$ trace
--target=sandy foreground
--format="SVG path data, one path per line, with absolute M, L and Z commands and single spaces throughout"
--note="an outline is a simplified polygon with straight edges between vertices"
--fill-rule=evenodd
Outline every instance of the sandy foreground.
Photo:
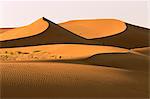
M 26 62 L 22 63 L 0 63 L 1 78 L 1 82 L 2 98 L 10 97 L 13 98 L 20 98 L 18 99 L 35 97 L 41 98 L 48 97 L 50 98 L 55 97 L 68 98 L 66 97 L 75 98 L 79 98 L 87 97 L 91 99 L 96 98 L 100 99 L 105 97 L 106 99 L 119 98 L 128 98 L 137 99 L 137 97 L 140 99 L 145 98 L 143 97 L 148 97 L 148 73 L 144 72 L 140 72 L 127 70 L 123 69 L 119 69 L 108 67 L 98 66 L 73 64 L 59 63 L 39 63 L 41 62 L 33 63 Z

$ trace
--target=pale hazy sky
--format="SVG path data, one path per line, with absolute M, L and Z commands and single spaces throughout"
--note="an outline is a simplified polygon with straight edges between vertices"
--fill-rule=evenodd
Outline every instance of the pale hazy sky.
M 108 0 L 103 1 L 101 0 L 93 1 L 95 0 L 79 0 L 73 1 L 75 0 L 69 1 L 58 0 L 52 1 L 53 0 L 45 1 L 40 0 L 36 1 L 35 0 L 29 1 L 18 1 L 6 0 L 4 1 L 0 0 L 0 28 L 5 27 L 15 27 L 27 25 L 41 17 L 45 17 L 52 21 L 56 23 L 64 22 L 69 20 L 84 19 L 93 19 L 110 18 L 119 19 L 126 22 L 137 25 L 150 28 L 150 21 L 148 18 L 148 5 L 149 5 L 147 0 L 120 0 L 116 1 Z

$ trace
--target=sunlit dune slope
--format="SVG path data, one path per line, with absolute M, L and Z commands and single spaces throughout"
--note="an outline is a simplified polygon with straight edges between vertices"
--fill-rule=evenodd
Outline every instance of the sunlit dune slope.
M 5 32 L 5 33 L 0 34 L 0 41 L 9 40 L 20 38 L 31 36 L 38 34 L 44 31 L 48 28 L 49 24 L 45 21 L 44 22 L 43 18 L 38 19 L 36 22 L 35 22 L 29 25 L 13 29 L 10 30 Z
M 38 46 L 26 47 L 10 48 L 6 48 L 0 49 L 0 59 L 3 60 L 36 60 L 58 60 L 71 59 L 75 59 L 86 58 L 96 54 L 103 53 L 117 53 L 115 52 L 122 53 L 128 52 L 128 50 L 126 49 L 120 48 L 108 46 L 103 46 L 89 45 L 71 44 L 55 44 L 53 45 L 48 45 Z
M 131 50 L 145 55 L 150 56 L 150 47 L 145 47 L 143 48 L 139 48 L 133 49 Z
M 147 57 L 131 53 L 103 53 L 95 55 L 94 55 L 90 57 L 82 59 L 69 60 L 65 60 L 61 61 L 62 60 L 56 61 L 58 60 L 54 61 L 53 62 L 73 63 L 76 64 L 86 64 L 100 66 L 106 66 L 119 68 L 131 70 L 135 70 L 148 72 L 149 64 L 150 59 Z
M 0 28 L 0 33 L 3 33 L 12 29 L 14 28 Z
M 117 34 L 124 31 L 126 28 L 126 24 L 123 22 L 119 20 L 113 19 L 96 19 L 94 20 L 81 20 L 69 21 L 64 23 L 60 23 L 59 25 L 72 32 L 85 38 L 90 39 L 103 37 L 110 36 L 116 34 Z
M 122 98 L 126 98 L 130 97 L 135 98 L 147 98 L 148 96 L 148 73 L 134 71 L 130 71 L 122 69 L 117 69 L 108 67 L 87 65 L 56 63 L 30 63 L 24 62 L 26 63 L 0 63 L 1 78 L 1 96 L 2 98 L 6 97 L 11 98 L 20 98 L 18 99 L 25 98 L 50 98 L 58 97 L 65 98 L 81 98 L 85 97 L 92 98 L 117 98 L 115 97 Z

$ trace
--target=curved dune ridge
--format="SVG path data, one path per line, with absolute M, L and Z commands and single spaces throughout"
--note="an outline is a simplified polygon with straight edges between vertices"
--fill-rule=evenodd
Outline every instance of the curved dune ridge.
M 70 31 L 87 39 L 90 39 L 104 37 L 113 35 L 123 32 L 126 28 L 126 24 L 123 22 L 119 20 L 113 19 L 95 19 L 93 20 L 81 20 L 69 21 L 64 23 L 60 23 L 59 25 Z
M 31 36 L 38 34 L 46 30 L 49 26 L 48 22 L 46 21 L 42 18 L 39 19 L 31 24 L 26 26 L 21 27 L 12 29 L 12 30 L 7 31 L 4 33 L 0 33 L 0 41 L 10 40 L 20 38 Z
M 132 51 L 140 53 L 145 55 L 150 56 L 150 47 L 146 47 L 142 48 L 138 48 L 132 49 Z
M 129 50 L 121 48 L 114 47 L 108 46 L 102 46 L 90 45 L 72 44 L 55 44 L 53 45 L 46 45 L 38 46 L 26 47 L 10 48 L 6 48 L 0 49 L 0 52 L 1 60 L 10 60 L 8 59 L 17 60 L 49 60 L 53 60 L 75 59 L 86 58 L 96 54 L 103 53 L 117 53 L 115 52 L 122 53 L 127 53 Z
M 0 33 L 3 33 L 12 29 L 14 28 L 0 28 Z
M 27 98 L 31 97 L 36 98 L 52 97 L 71 98 L 87 97 L 92 99 L 97 97 L 101 98 L 105 97 L 110 98 L 114 97 L 114 98 L 118 97 L 128 98 L 126 97 L 139 98 L 144 98 L 148 97 L 148 73 L 139 72 L 135 71 L 131 71 L 122 69 L 117 69 L 108 67 L 87 65 L 56 63 L 30 63 L 27 62 L 23 63 L 0 63 L 0 70 L 2 74 L 1 77 L 2 77 L 1 82 L 1 97 L 11 98 L 15 97 L 16 98 Z

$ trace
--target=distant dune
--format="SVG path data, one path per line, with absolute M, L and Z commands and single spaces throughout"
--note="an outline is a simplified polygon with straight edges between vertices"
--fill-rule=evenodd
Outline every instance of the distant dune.
M 29 63 L 26 62 L 22 63 L 0 63 L 0 69 L 2 78 L 1 81 L 1 97 L 4 98 L 8 97 L 9 98 L 20 98 L 18 99 L 27 98 L 48 98 L 82 98 L 92 98 L 90 99 L 97 98 L 123 98 L 130 98 L 134 99 L 138 97 L 140 99 L 149 97 L 148 96 L 148 73 L 139 72 L 135 71 L 131 71 L 122 69 L 118 69 L 107 67 L 99 66 L 84 65 L 57 63 Z
M 129 50 L 121 48 L 114 47 L 108 46 L 102 46 L 90 45 L 72 44 L 56 44 L 52 45 L 46 45 L 36 46 L 28 47 L 6 48 L 0 49 L 0 60 L 9 61 L 15 61 L 36 60 L 56 60 L 73 59 L 77 59 L 86 58 L 96 54 L 105 53 L 125 53 L 126 51 L 126 54 Z
M 85 27 L 76 30 L 76 28 L 80 28 L 79 27 L 78 25 L 73 25 L 73 23 L 76 23 L 76 21 L 64 23 L 61 23 L 60 26 L 48 20 L 44 18 L 39 19 L 39 20 L 28 26 L 23 27 L 19 28 L 13 29 L 4 33 L 0 34 L 0 40 L 1 48 L 21 47 L 28 46 L 44 45 L 53 44 L 91 44 L 98 45 L 113 46 L 131 49 L 133 48 L 148 47 L 149 45 L 149 40 L 150 34 L 149 36 L 150 29 L 145 28 L 128 24 L 126 22 L 126 26 L 125 26 L 123 22 L 106 19 L 102 21 L 104 23 L 94 21 L 94 24 L 90 24 L 90 23 L 90 20 L 85 20 L 77 21 L 77 24 L 78 23 L 82 23 L 86 26 L 85 22 L 86 23 L 91 25 L 89 27 L 89 34 L 88 32 L 86 36 L 85 34 L 87 33 L 81 33 L 84 34 L 80 36 L 81 32 L 88 31 L 88 29 L 85 30 Z M 114 24 L 114 28 L 111 30 L 111 25 L 108 25 L 108 29 L 100 29 L 103 27 L 107 27 L 106 23 L 110 24 L 108 23 L 113 24 Z M 38 29 L 34 29 L 34 25 L 35 23 L 35 27 L 41 27 Z M 101 26 L 101 28 L 94 28 L 95 25 L 99 27 Z M 90 38 L 90 35 L 92 39 L 85 39 L 88 37 Z M 70 26 L 71 24 L 71 28 L 70 30 Z M 75 27 L 75 31 L 74 33 L 74 29 Z M 126 30 L 124 30 L 125 28 L 126 27 Z M 61 27 L 62 24 L 63 27 Z M 118 30 L 117 28 L 118 25 Z M 94 30 L 97 29 L 99 30 Z M 110 33 L 105 33 L 108 32 Z
M 70 21 L 62 23 L 59 24 L 59 25 L 72 32 L 85 38 L 90 39 L 105 37 L 117 34 L 123 32 L 126 28 L 126 24 L 123 22 L 119 20 L 113 19 L 96 19 L 94 20 L 80 20 Z

